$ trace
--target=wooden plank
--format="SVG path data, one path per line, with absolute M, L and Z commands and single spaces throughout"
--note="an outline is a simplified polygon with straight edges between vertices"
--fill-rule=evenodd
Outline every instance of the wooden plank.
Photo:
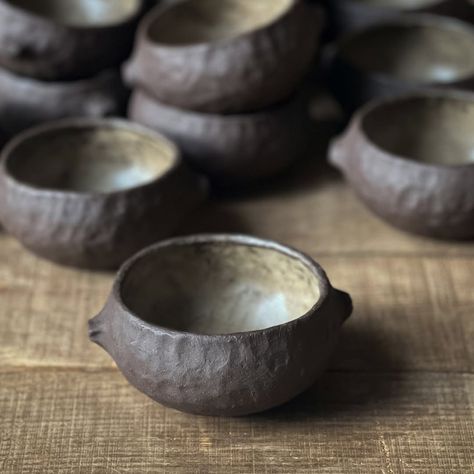
M 191 416 L 161 407 L 130 387 L 119 373 L 109 371 L 38 371 L 5 373 L 0 376 L 0 424 L 2 431 L 0 446 L 0 469 L 1 473 L 88 472 L 217 474 L 228 473 L 336 473 L 340 474 L 397 473 L 437 474 L 474 472 L 474 413 L 469 393 L 474 392 L 474 376 L 458 374 L 385 374 L 337 373 L 329 374 L 308 392 L 286 406 L 258 416 L 242 418 L 211 418 Z
M 320 259 L 335 286 L 349 291 L 353 295 L 356 312 L 343 334 L 343 343 L 334 363 L 334 368 L 349 370 L 417 370 L 474 371 L 474 350 L 468 336 L 474 332 L 474 293 L 471 286 L 474 279 L 474 258 L 414 257 L 342 257 L 328 256 Z M 2 264 L 0 268 L 0 325 L 0 369 L 13 366 L 74 367 L 112 367 L 113 363 L 105 352 L 89 342 L 87 336 L 87 320 L 101 309 L 112 283 L 113 276 L 65 269 L 34 258 L 9 239 L 3 237 L 0 241 Z

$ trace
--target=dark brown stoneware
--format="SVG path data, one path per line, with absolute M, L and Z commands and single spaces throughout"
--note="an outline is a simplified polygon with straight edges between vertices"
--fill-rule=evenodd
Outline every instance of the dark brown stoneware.
M 330 155 L 331 162 L 340 169 L 365 204 L 378 215 L 395 226 L 408 231 L 429 236 L 448 239 L 465 239 L 474 237 L 474 95 L 452 92 L 439 93 L 428 93 L 376 102 L 363 108 L 353 119 L 346 133 L 333 143 Z
M 251 0 L 187 0 L 159 7 L 148 14 L 141 24 L 132 59 L 124 69 L 125 81 L 133 86 L 143 89 L 160 101 L 176 107 L 210 113 L 234 113 L 258 110 L 288 98 L 302 81 L 311 64 L 316 51 L 321 25 L 321 12 L 319 7 L 311 6 L 300 0 L 273 0 L 269 2 L 258 2 Z
M 327 4 L 330 14 L 330 23 L 335 34 L 341 34 L 346 33 L 383 21 L 395 18 L 403 14 L 424 13 L 429 13 L 453 17 L 464 20 L 472 20 L 473 16 L 472 6 L 465 0 L 327 0 Z
M 237 416 L 263 411 L 286 402 L 312 385 L 325 368 L 336 344 L 341 327 L 352 311 L 351 299 L 347 294 L 332 288 L 323 270 L 310 258 L 297 251 L 272 242 L 251 237 L 226 235 L 204 235 L 175 239 L 152 246 L 131 259 L 120 271 L 108 301 L 102 312 L 89 322 L 90 337 L 109 353 L 130 383 L 153 399 L 169 407 L 195 414 Z
M 16 75 L 4 69 L 0 69 L 0 127 L 11 135 L 37 124 L 69 117 L 101 117 L 118 115 L 124 112 L 126 100 L 128 95 L 117 73 L 112 71 L 105 72 L 92 78 L 75 81 L 55 82 L 47 82 Z
M 61 264 L 93 269 L 108 269 L 115 268 L 140 249 L 171 234 L 183 218 L 200 204 L 205 196 L 205 183 L 185 168 L 174 144 L 158 134 L 138 125 L 116 119 L 66 119 L 58 122 L 37 127 L 21 133 L 3 148 L 0 172 L 0 219 L 6 230 L 37 255 Z
M 453 19 L 426 15 L 413 15 L 372 26 L 348 36 L 337 45 L 335 55 L 332 62 L 330 84 L 335 95 L 348 111 L 353 111 L 371 99 L 387 97 L 430 89 L 450 88 L 474 90 L 474 29 L 469 25 Z
M 307 141 L 306 115 L 302 102 L 297 99 L 257 113 L 230 115 L 221 115 L 198 113 L 170 107 L 156 101 L 143 92 L 135 91 L 129 105 L 129 118 L 163 133 L 175 141 L 180 147 L 187 161 L 206 174 L 216 183 L 239 184 L 271 176 L 283 170 L 304 152 Z
M 61 0 L 0 0 L 0 65 L 16 73 L 41 79 L 54 80 L 73 79 L 95 75 L 104 69 L 118 65 L 127 57 L 131 49 L 135 28 L 143 7 L 142 0 L 79 0 L 72 2 Z

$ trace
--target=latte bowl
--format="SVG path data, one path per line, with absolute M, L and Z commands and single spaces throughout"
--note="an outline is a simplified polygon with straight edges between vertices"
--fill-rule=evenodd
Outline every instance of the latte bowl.
M 105 270 L 115 268 L 139 250 L 162 238 L 169 237 L 183 219 L 200 205 L 206 194 L 206 183 L 185 167 L 175 145 L 163 136 L 138 125 L 120 119 L 66 119 L 33 128 L 19 134 L 3 148 L 0 169 L 0 220 L 7 231 L 27 248 L 39 256 L 60 264 L 84 268 Z
M 317 49 L 319 36 L 322 26 L 322 13 L 320 8 L 300 0 L 275 0 L 264 2 L 249 0 L 185 0 L 177 2 L 169 2 L 151 11 L 141 22 L 132 58 L 124 68 L 125 82 L 134 87 L 142 89 L 159 101 L 179 108 L 212 113 L 236 113 L 253 111 L 269 106 L 286 99 L 294 93 L 310 69 Z
M 94 75 L 105 69 L 119 65 L 129 55 L 133 41 L 134 32 L 144 7 L 143 0 L 76 0 L 72 1 L 58 0 L 0 0 L 0 65 L 13 72 L 38 79 L 51 80 L 77 79 Z
M 369 208 L 386 221 L 404 230 L 432 237 L 447 239 L 474 239 L 474 123 L 474 95 L 456 92 L 433 92 L 377 101 L 365 107 L 356 114 L 344 135 L 333 142 L 330 152 L 330 161 L 340 169 L 361 199 Z
M 276 106 L 253 113 L 223 115 L 194 112 L 169 106 L 157 101 L 142 91 L 134 91 L 129 105 L 128 116 L 132 120 L 163 133 L 178 144 L 186 161 L 199 171 L 207 175 L 215 185 L 240 186 L 274 176 L 289 166 L 298 158 L 305 153 L 308 142 L 308 118 L 302 98 L 298 97 Z
M 122 115 L 125 109 L 128 93 L 122 83 L 118 73 L 110 70 L 90 78 L 72 81 L 42 81 L 17 75 L 1 68 L 0 73 L 0 125 L 10 136 L 32 126 L 46 122 L 71 117 L 105 117 Z
M 330 86 L 334 94 L 345 108 L 351 112 L 372 99 L 389 97 L 432 89 L 447 89 L 474 90 L 474 30 L 471 25 L 454 19 L 430 15 L 411 15 L 370 26 L 345 37 L 336 46 L 330 69 Z
M 333 288 L 322 268 L 309 257 L 295 250 L 273 242 L 246 236 L 213 234 L 176 238 L 145 249 L 126 263 L 119 272 L 111 294 L 102 312 L 89 322 L 90 338 L 109 353 L 130 383 L 153 399 L 169 407 L 195 414 L 237 416 L 259 412 L 284 403 L 311 386 L 324 370 L 335 347 L 342 324 L 353 311 L 349 295 Z

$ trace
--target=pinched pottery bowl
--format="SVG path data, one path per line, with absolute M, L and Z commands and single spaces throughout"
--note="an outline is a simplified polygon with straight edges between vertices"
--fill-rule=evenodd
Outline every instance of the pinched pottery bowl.
M 0 65 L 19 74 L 41 79 L 53 80 L 74 79 L 97 74 L 104 69 L 118 65 L 129 55 L 133 42 L 134 31 L 144 7 L 143 0 L 76 0 L 72 2 L 63 0 L 0 0 Z
M 180 2 L 169 3 L 150 12 L 141 23 L 132 59 L 124 69 L 124 77 L 128 84 L 142 89 L 160 101 L 176 107 L 210 113 L 234 113 L 258 110 L 285 99 L 292 95 L 310 68 L 317 49 L 318 39 L 322 24 L 322 15 L 319 7 L 307 5 L 303 0 L 274 0 L 265 2 L 250 0 L 185 0 Z
M 61 264 L 93 269 L 111 269 L 117 267 L 137 251 L 159 239 L 170 236 L 180 222 L 203 201 L 206 194 L 206 184 L 182 164 L 178 151 L 174 144 L 159 134 L 138 125 L 120 119 L 65 119 L 54 123 L 40 126 L 21 133 L 4 147 L 0 169 L 0 219 L 6 230 L 37 255 Z
M 370 100 L 431 89 L 448 88 L 467 90 L 474 90 L 474 29 L 469 25 L 454 19 L 425 15 L 413 15 L 369 27 L 346 37 L 337 45 L 330 72 L 330 87 L 346 110 L 352 111 Z
M 223 115 L 193 112 L 168 106 L 155 100 L 142 91 L 135 91 L 130 101 L 128 115 L 130 119 L 161 132 L 175 141 L 183 152 L 184 158 L 197 169 L 209 176 L 214 184 L 237 186 L 272 176 L 285 169 L 297 158 L 304 154 L 308 141 L 308 116 L 303 101 L 298 97 L 274 107 L 254 113 Z
M 335 347 L 342 324 L 351 315 L 352 307 L 350 296 L 333 288 L 323 270 L 310 258 L 297 251 L 276 243 L 251 237 L 230 235 L 203 235 L 175 239 L 152 246 L 131 259 L 120 270 L 111 294 L 102 312 L 89 322 L 90 337 L 109 353 L 130 383 L 153 399 L 169 407 L 196 414 L 237 416 L 259 412 L 284 403 L 311 386 L 324 370 Z
M 91 78 L 74 81 L 53 82 L 47 81 L 41 81 L 17 75 L 0 68 L 0 126 L 11 135 L 37 124 L 69 117 L 105 117 L 123 114 L 128 94 L 121 81 L 118 73 L 114 71 L 107 71 Z
M 404 14 L 425 13 L 431 13 L 440 15 L 449 16 L 464 20 L 470 20 L 473 16 L 472 7 L 468 4 L 466 0 L 327 0 L 327 5 L 329 9 L 331 26 L 336 34 L 347 33 L 381 21 L 392 19 Z
M 452 92 L 420 94 L 375 102 L 363 108 L 353 119 L 346 133 L 332 144 L 330 160 L 344 175 L 366 205 L 386 221 L 404 230 L 428 236 L 449 239 L 466 239 L 474 237 L 474 95 Z

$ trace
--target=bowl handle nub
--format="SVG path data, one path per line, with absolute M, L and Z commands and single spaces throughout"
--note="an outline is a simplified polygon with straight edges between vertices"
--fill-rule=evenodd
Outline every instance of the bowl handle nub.
M 353 305 L 351 296 L 347 293 L 343 291 L 337 289 L 333 289 L 333 298 L 338 308 L 339 312 L 341 316 L 341 323 L 343 324 L 351 315 L 353 311 Z
M 332 140 L 329 148 L 328 157 L 330 163 L 334 166 L 344 172 L 350 158 L 350 154 L 348 153 L 349 147 L 348 138 L 348 134 L 346 133 Z
M 105 319 L 106 317 L 104 309 L 99 314 L 88 321 L 89 337 L 90 340 L 95 343 L 104 348 L 105 324 Z

